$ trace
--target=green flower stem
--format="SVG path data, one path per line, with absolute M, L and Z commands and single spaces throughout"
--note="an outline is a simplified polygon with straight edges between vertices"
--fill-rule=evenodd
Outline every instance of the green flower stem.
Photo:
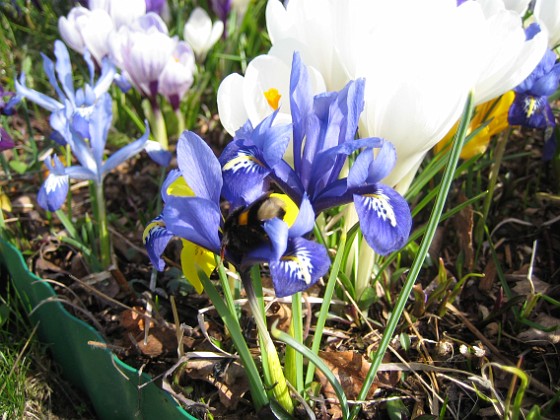
M 285 364 L 286 376 L 288 381 L 295 386 L 296 391 L 301 395 L 303 394 L 303 356 L 292 348 L 289 345 L 286 349 Z M 303 329 L 302 300 L 301 291 L 292 296 L 292 310 L 290 328 L 289 332 L 292 338 L 299 343 L 303 344 Z
M 329 312 L 330 305 L 336 284 L 336 280 L 340 270 L 344 254 L 341 250 L 345 250 L 347 241 L 347 231 L 342 231 L 340 238 L 338 251 L 335 257 L 327 283 L 323 297 L 323 300 L 318 318 L 316 324 L 315 332 L 311 349 L 313 354 L 317 355 L 320 348 L 323 331 Z M 310 362 L 306 371 L 305 384 L 307 386 L 311 385 L 315 371 L 315 365 Z M 350 247 L 352 243 L 353 235 L 351 234 Z
M 67 211 L 68 219 L 72 221 L 72 192 L 70 188 L 68 188 L 68 191 L 66 199 L 67 207 Z M 65 148 L 66 166 L 67 167 L 73 166 L 72 165 L 72 152 L 71 148 L 69 144 L 67 144 Z
M 167 131 L 164 117 L 162 112 L 160 108 L 156 104 L 152 106 L 154 118 L 154 137 L 161 145 L 165 150 L 168 150 L 168 142 Z
M 177 121 L 177 134 L 178 138 L 182 134 L 186 126 L 184 116 L 179 107 L 175 112 Z
M 469 123 L 473 114 L 473 98 L 471 93 L 468 97 L 464 112 L 454 139 L 438 194 L 428 223 L 426 231 L 402 289 L 398 297 L 384 332 L 377 351 L 374 355 L 370 369 L 367 374 L 360 392 L 357 398 L 358 402 L 365 399 L 370 388 L 373 383 L 386 351 L 392 338 L 416 280 L 419 274 L 438 226 L 453 179 L 454 174 L 467 133 Z M 352 409 L 351 418 L 356 418 L 361 406 L 357 405 Z
M 266 353 L 266 363 L 268 363 L 269 374 L 272 382 L 269 384 L 272 388 L 272 394 L 274 398 L 282 407 L 286 411 L 291 414 L 294 409 L 293 402 L 290 396 L 289 391 L 277 351 L 265 323 L 262 308 L 258 301 L 249 270 L 241 273 L 241 277 L 245 290 L 250 308 L 253 314 L 261 342 Z
M 102 269 L 107 269 L 111 263 L 111 249 L 110 238 L 108 230 L 107 216 L 103 188 L 103 183 L 93 182 L 93 187 L 95 191 L 95 198 L 96 212 L 98 227 L 98 231 L 100 246 L 100 257 Z
M 230 310 L 222 298 L 214 285 L 203 271 L 199 269 L 199 278 L 204 288 L 216 310 L 222 319 L 231 336 L 247 374 L 250 390 L 254 405 L 257 411 L 268 405 L 269 401 L 259 373 L 239 324 L 235 311 Z M 224 282 L 228 280 L 220 279 Z

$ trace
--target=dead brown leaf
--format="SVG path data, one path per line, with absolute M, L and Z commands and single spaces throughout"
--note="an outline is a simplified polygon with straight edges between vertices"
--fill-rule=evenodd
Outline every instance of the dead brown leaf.
M 219 397 L 221 403 L 228 408 L 235 409 L 243 396 L 249 389 L 249 383 L 243 367 L 236 361 L 230 362 L 230 359 L 199 359 L 195 360 L 190 360 L 184 365 L 180 374 L 184 375 L 191 380 L 202 380 L 211 384 L 217 388 Z
M 457 232 L 459 247 L 464 255 L 464 260 L 465 266 L 470 272 L 473 268 L 474 264 L 473 233 L 474 220 L 473 215 L 473 210 L 471 206 L 465 206 L 453 219 L 453 225 Z M 466 201 L 466 197 L 462 195 L 459 199 L 460 203 Z

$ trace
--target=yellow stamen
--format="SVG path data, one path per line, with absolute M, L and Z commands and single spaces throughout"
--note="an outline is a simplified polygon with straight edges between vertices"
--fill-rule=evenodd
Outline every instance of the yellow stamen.
M 277 110 L 279 106 L 279 103 L 281 96 L 276 88 L 271 88 L 265 92 L 264 91 L 264 95 L 268 103 L 273 109 L 273 110 Z

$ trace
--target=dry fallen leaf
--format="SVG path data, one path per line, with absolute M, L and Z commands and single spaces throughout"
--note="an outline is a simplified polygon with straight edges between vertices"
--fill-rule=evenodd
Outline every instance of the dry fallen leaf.
M 356 399 L 358 396 L 371 365 L 362 354 L 351 351 L 334 352 L 320 351 L 319 355 L 337 378 L 341 385 L 348 399 Z M 366 399 L 372 398 L 376 390 L 380 387 L 394 387 L 400 378 L 400 372 L 388 372 L 386 373 L 378 373 L 376 379 L 368 392 Z M 332 386 L 327 380 L 323 373 L 316 369 L 316 374 L 323 387 L 323 392 L 326 398 L 337 400 L 336 394 Z M 336 406 L 331 406 L 331 413 L 334 417 L 338 409 Z
M 541 312 L 534 321 L 537 324 L 543 327 L 543 329 L 551 331 L 545 331 L 532 327 L 525 331 L 521 332 L 518 336 L 519 339 L 525 341 L 531 341 L 546 342 L 554 344 L 560 344 L 560 320 Z
M 183 366 L 181 374 L 185 375 L 191 380 L 202 380 L 211 384 L 217 388 L 221 403 L 228 408 L 235 409 L 239 401 L 249 389 L 249 383 L 244 368 L 237 362 L 230 359 L 198 359 L 194 360 L 190 360 Z

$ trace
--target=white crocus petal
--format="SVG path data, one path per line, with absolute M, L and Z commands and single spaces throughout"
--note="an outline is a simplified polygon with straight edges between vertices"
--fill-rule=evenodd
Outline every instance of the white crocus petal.
M 223 22 L 218 21 L 213 24 L 209 16 L 205 10 L 197 6 L 192 12 L 188 20 L 185 25 L 183 34 L 184 38 L 191 46 L 196 55 L 200 60 L 204 59 L 207 53 L 218 40 L 222 34 L 224 29 Z
M 109 54 L 109 36 L 115 28 L 112 20 L 108 13 L 102 9 L 89 10 L 83 7 L 79 6 L 72 9 L 67 17 L 61 17 L 58 24 L 60 33 L 62 38 L 69 47 L 82 54 L 87 49 L 98 63 L 101 63 L 102 58 Z
M 114 22 L 116 28 L 132 23 L 137 18 L 146 14 L 146 7 L 145 0 L 114 0 L 110 2 L 108 11 Z
M 76 23 L 81 16 L 88 16 L 92 12 L 88 9 L 80 6 L 72 8 L 67 17 L 60 17 L 58 23 L 58 27 L 61 37 L 68 46 L 83 55 L 85 44 L 79 27 Z
M 548 45 L 551 49 L 560 44 L 560 0 L 537 0 L 534 9 L 534 15 L 538 23 L 545 27 L 548 32 Z
M 479 31 L 484 35 L 480 41 L 480 46 L 477 61 L 482 64 L 479 77 L 474 87 L 475 99 L 475 104 L 483 103 L 512 89 L 524 80 L 533 70 L 543 57 L 546 49 L 547 35 L 544 29 L 528 42 L 519 15 L 512 11 L 506 10 L 502 0 L 477 0 L 485 16 L 485 21 L 478 27 Z
M 290 63 L 293 51 L 299 51 L 305 64 L 319 70 L 329 90 L 336 90 L 341 88 L 347 81 L 344 74 L 342 61 L 337 58 L 335 49 L 336 35 L 332 28 L 338 21 L 336 14 L 336 4 L 332 5 L 321 2 L 295 0 L 289 2 L 286 9 L 279 1 L 268 1 L 266 11 L 267 30 L 273 45 L 271 53 L 285 59 Z M 340 6 L 347 7 L 352 4 L 339 2 Z M 285 54 L 278 54 L 282 49 Z M 281 50 L 272 51 L 280 47 Z
M 506 9 L 514 11 L 520 15 L 521 16 L 523 16 L 527 10 L 528 7 L 531 0 L 503 0 L 505 5 Z
M 231 74 L 222 82 L 218 90 L 218 109 L 222 125 L 232 136 L 249 119 L 254 127 L 273 112 L 275 108 L 267 99 L 265 94 L 274 88 L 280 97 L 278 103 L 279 111 L 274 121 L 274 125 L 291 123 L 291 113 L 289 97 L 289 89 L 291 65 L 291 61 L 286 61 L 270 54 L 258 56 L 249 63 L 244 77 L 237 74 Z M 308 67 L 313 94 L 326 91 L 325 83 L 320 73 L 315 69 Z
M 80 19 L 76 22 L 81 29 L 82 36 L 86 47 L 95 59 L 97 63 L 101 63 L 102 58 L 109 54 L 109 38 L 115 27 L 111 18 L 104 10 L 93 10 L 89 16 L 89 19 Z
M 362 0 L 354 2 L 347 8 L 340 7 L 336 12 L 338 19 L 335 29 L 337 43 L 336 47 L 342 63 L 345 63 L 348 79 L 365 78 L 365 107 L 360 120 L 360 137 L 380 137 L 390 140 L 396 148 L 398 159 L 395 167 L 385 182 L 389 185 L 397 185 L 409 172 L 451 127 L 460 116 L 470 88 L 475 80 L 477 64 L 467 58 L 473 56 L 474 48 L 472 43 L 474 35 L 469 28 L 483 17 L 467 4 L 461 12 L 455 5 L 435 1 L 417 2 L 413 0 L 393 2 L 370 2 Z M 400 12 L 404 9 L 408 12 L 404 15 Z M 369 54 L 360 54 L 366 50 Z
M 229 134 L 233 136 L 238 129 L 244 125 L 248 118 L 248 114 L 243 104 L 243 85 L 244 77 L 237 73 L 232 73 L 225 78 L 221 83 L 218 89 L 217 98 L 218 111 L 220 119 L 222 125 Z

